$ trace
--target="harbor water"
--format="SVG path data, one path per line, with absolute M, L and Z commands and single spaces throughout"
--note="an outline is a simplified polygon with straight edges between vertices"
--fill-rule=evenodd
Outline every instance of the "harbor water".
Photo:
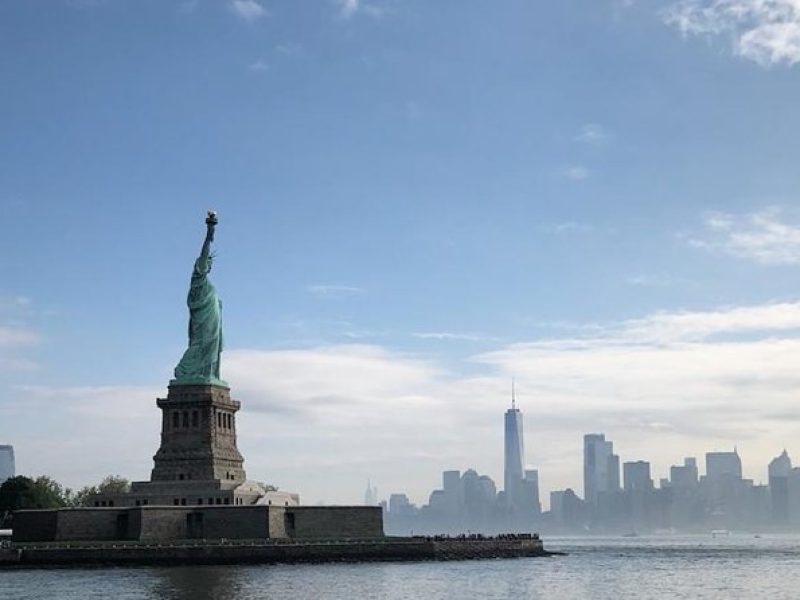
M 403 599 L 410 598 L 445 599 L 481 598 L 496 599 L 541 598 L 565 600 L 589 598 L 593 600 L 639 598 L 705 599 L 758 598 L 784 599 L 800 598 L 800 535 L 734 534 L 714 537 L 709 535 L 622 537 L 546 538 L 546 548 L 568 552 L 566 556 L 475 561 L 242 566 L 209 566 L 66 569 L 0 569 L 0 599 L 13 600 L 112 598 L 119 600 L 189 599 L 193 600 L 262 599 Z

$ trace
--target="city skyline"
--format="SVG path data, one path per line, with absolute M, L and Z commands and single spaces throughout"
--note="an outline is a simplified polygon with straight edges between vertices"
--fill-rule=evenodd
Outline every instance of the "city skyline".
M 415 504 L 401 491 L 393 491 L 380 503 L 383 507 L 388 531 L 399 536 L 412 533 L 447 534 L 468 531 L 495 534 L 506 530 L 572 533 L 619 533 L 684 532 L 713 530 L 728 533 L 728 528 L 740 531 L 783 531 L 800 527 L 800 467 L 794 469 L 786 448 L 766 465 L 768 476 L 766 483 L 743 477 L 742 462 L 736 446 L 727 451 L 705 451 L 704 457 L 705 472 L 699 471 L 696 457 L 683 457 L 683 464 L 672 464 L 666 477 L 654 479 L 650 462 L 640 459 L 622 462 L 613 449 L 613 442 L 600 432 L 583 435 L 583 494 L 571 488 L 550 491 L 547 507 L 539 503 L 538 470 L 526 470 L 522 480 L 517 461 L 524 453 L 520 430 L 522 414 L 517 407 L 512 383 L 512 406 L 504 415 L 504 485 L 501 491 L 490 476 L 480 474 L 473 468 L 443 471 L 441 488 L 432 490 L 426 503 Z M 365 504 L 376 504 L 380 498 L 368 482 Z M 521 495 L 519 485 L 531 482 L 534 486 Z
M 737 449 L 704 452 L 704 473 L 698 469 L 697 457 L 683 457 L 683 464 L 672 464 L 668 476 L 654 480 L 650 462 L 640 459 L 621 462 L 612 443 L 602 432 L 583 435 L 583 494 L 571 488 L 550 491 L 549 504 L 543 511 L 539 501 L 538 470 L 521 470 L 519 465 L 524 455 L 521 427 L 523 416 L 517 406 L 512 382 L 512 405 L 504 414 L 504 474 L 502 491 L 491 476 L 479 473 L 472 466 L 441 472 L 441 487 L 431 491 L 426 503 L 414 504 L 403 491 L 394 490 L 382 501 L 387 531 L 394 535 L 429 534 L 450 534 L 468 531 L 492 535 L 506 531 L 582 534 L 623 534 L 630 537 L 651 533 L 744 532 L 791 532 L 800 527 L 800 467 L 792 468 L 791 458 L 785 449 L 767 464 L 767 484 L 743 477 L 741 458 Z M 375 505 L 378 501 L 376 490 L 368 485 L 364 503 Z
M 0 209 L 3 219 L 0 303 L 0 444 L 14 444 L 18 473 L 51 476 L 76 489 L 110 474 L 145 481 L 160 423 L 153 407 L 185 346 L 185 266 L 197 251 L 190 224 L 213 208 L 222 215 L 215 283 L 224 301 L 225 345 L 221 373 L 243 405 L 239 440 L 249 476 L 301 494 L 305 501 L 359 503 L 367 477 L 384 492 L 392 485 L 422 504 L 444 470 L 469 466 L 501 482 L 504 469 L 497 415 L 506 409 L 508 381 L 515 377 L 529 453 L 545 504 L 551 490 L 582 489 L 581 435 L 603 431 L 623 461 L 646 459 L 656 479 L 683 457 L 738 446 L 745 478 L 766 481 L 765 465 L 783 448 L 800 457 L 800 411 L 800 240 L 797 53 L 769 32 L 797 29 L 796 19 L 760 10 L 737 14 L 694 1 L 543 3 L 514 0 L 491 8 L 382 0 L 348 2 L 55 0 L 44 4 L 12 0 L 0 4 L 0 77 L 10 92 L 0 95 Z

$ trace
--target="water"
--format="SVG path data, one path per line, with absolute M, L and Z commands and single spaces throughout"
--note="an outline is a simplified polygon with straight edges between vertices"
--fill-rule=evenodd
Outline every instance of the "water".
M 644 598 L 697 599 L 769 598 L 774 600 L 800 598 L 800 536 L 738 535 L 714 539 L 709 535 L 629 538 L 546 538 L 547 548 L 568 551 L 570 556 L 546 558 L 451 562 L 390 563 L 150 568 L 0 570 L 0 600 L 112 598 L 116 600 L 192 600 L 311 599 L 329 600 L 426 598 L 432 600 L 474 598 L 501 599 L 640 599 Z

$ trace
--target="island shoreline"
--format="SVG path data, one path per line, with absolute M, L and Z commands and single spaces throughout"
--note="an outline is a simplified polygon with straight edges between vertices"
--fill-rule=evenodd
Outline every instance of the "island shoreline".
M 468 560 L 559 556 L 564 553 L 546 551 L 539 539 L 447 538 L 421 538 L 410 537 L 367 540 L 272 541 L 268 540 L 188 541 L 168 544 L 160 543 L 123 542 L 107 543 L 36 543 L 14 544 L 0 551 L 0 568 L 119 566 L 137 565 L 162 566 L 258 564 L 335 563 Z

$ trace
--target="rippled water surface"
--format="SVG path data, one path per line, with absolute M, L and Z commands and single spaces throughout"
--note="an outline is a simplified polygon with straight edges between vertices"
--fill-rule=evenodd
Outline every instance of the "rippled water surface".
M 568 551 L 570 555 L 548 558 L 426 563 L 376 563 L 354 564 L 147 568 L 0 570 L 0 599 L 43 599 L 76 600 L 85 598 L 226 600 L 275 599 L 325 599 L 488 598 L 495 599 L 544 598 L 551 599 L 700 598 L 800 598 L 800 536 L 734 535 L 715 539 L 708 536 L 681 536 L 632 538 L 545 538 L 548 549 Z

